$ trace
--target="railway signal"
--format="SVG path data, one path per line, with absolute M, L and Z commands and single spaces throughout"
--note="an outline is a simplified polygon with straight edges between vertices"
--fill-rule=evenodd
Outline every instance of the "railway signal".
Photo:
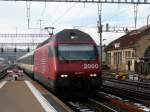
M 17 48 L 14 48 L 14 52 L 17 52 Z
M 27 51 L 28 52 L 30 52 L 30 48 L 28 46 Z
M 4 50 L 5 49 L 1 48 L 1 52 L 4 52 Z

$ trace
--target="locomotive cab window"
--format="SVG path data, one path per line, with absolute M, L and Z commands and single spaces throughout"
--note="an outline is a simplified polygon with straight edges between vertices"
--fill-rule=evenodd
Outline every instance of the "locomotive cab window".
M 62 60 L 96 60 L 96 50 L 94 46 L 92 45 L 59 45 L 58 47 L 59 59 Z

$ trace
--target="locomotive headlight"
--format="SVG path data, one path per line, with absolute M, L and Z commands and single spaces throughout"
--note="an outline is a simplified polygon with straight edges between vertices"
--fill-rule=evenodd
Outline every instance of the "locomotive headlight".
M 59 76 L 62 78 L 67 78 L 69 76 L 67 74 L 63 74 Z
M 90 74 L 90 77 L 96 77 L 98 75 L 96 74 Z

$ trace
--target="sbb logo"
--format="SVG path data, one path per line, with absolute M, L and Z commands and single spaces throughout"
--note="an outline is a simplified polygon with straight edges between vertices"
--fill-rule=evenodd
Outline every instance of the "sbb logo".
M 84 64 L 84 69 L 98 69 L 98 64 Z

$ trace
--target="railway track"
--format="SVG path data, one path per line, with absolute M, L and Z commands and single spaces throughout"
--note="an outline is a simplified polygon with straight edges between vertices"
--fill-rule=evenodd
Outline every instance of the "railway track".
M 6 67 L 0 70 L 0 80 L 4 78 L 7 74 L 7 70 L 11 68 L 13 66 L 6 66 Z
M 131 93 L 133 94 L 128 94 L 131 92 L 127 91 L 124 91 L 120 89 L 107 87 L 107 89 L 106 90 L 106 86 L 104 87 L 103 85 L 102 90 L 104 92 L 99 92 L 99 94 L 94 98 L 82 101 L 71 101 L 67 102 L 67 105 L 71 108 L 76 112 L 127 112 L 150 112 L 150 104 L 149 100 L 141 99 L 138 97 L 142 95 L 140 94 L 136 95 L 138 94 L 135 92 Z M 142 93 L 143 97 L 145 94 L 145 98 L 150 96 L 147 94 Z M 135 96 L 137 95 L 137 97 Z
M 109 82 L 118 83 L 123 85 L 123 84 L 127 86 L 130 85 L 128 86 L 136 87 L 136 90 L 139 90 L 137 89 L 142 90 L 140 89 L 146 90 L 150 90 L 150 83 L 141 82 L 130 80 L 120 80 L 106 77 L 103 76 L 102 78 L 105 83 L 105 81 Z M 150 93 L 150 91 L 143 91 L 149 93 Z
M 109 79 L 105 79 L 103 82 L 102 90 L 107 91 L 112 91 L 114 93 L 123 94 L 125 95 L 123 96 L 128 96 L 126 95 L 131 96 L 137 98 L 139 98 L 145 100 L 150 100 L 150 84 L 148 83 L 135 82 L 129 81 L 122 81 L 114 79 L 113 79 L 107 78 Z M 127 94 L 124 94 L 125 92 Z
M 102 96 L 103 98 L 103 99 L 113 105 L 113 107 L 119 108 L 118 109 L 118 111 L 121 112 L 123 112 L 119 110 L 124 110 L 130 112 L 149 112 L 150 110 L 150 105 L 143 104 L 140 102 L 134 99 L 134 101 L 132 98 L 132 100 L 128 98 L 126 98 L 123 96 L 117 95 L 113 93 L 112 94 L 104 92 L 99 92 L 97 96 L 97 100 L 101 100 Z
M 67 102 L 67 106 L 68 105 L 76 112 L 119 112 L 117 111 L 111 107 L 110 107 L 106 105 L 105 105 L 103 101 L 97 101 L 93 99 L 87 99 L 83 101 L 71 101 Z
M 127 90 L 115 88 L 116 87 L 103 86 L 102 88 L 102 92 L 103 90 L 104 92 L 112 94 L 126 98 L 134 101 L 139 102 L 142 104 L 150 106 L 148 105 L 150 105 L 150 101 L 148 99 L 150 98 L 149 95 L 142 93 L 137 92 L 132 90 Z
M 106 111 L 118 112 L 118 111 L 109 106 L 108 106 L 105 104 L 97 101 L 93 99 L 88 99 L 90 100 L 97 104 L 98 104 L 102 107 L 106 109 L 108 110 Z
M 97 98 L 90 98 L 86 100 L 82 101 L 71 101 L 67 102 L 67 105 L 71 108 L 76 112 L 149 112 L 149 110 L 149 109 L 143 106 L 138 104 L 139 103 L 132 103 L 131 101 L 127 100 L 123 100 L 122 98 L 116 97 L 115 98 L 112 94 L 111 96 L 105 93 L 105 94 L 100 93 L 95 97 Z M 147 109 L 148 111 L 146 111 Z
M 124 99 L 128 99 L 126 100 L 129 101 L 134 102 L 134 105 L 136 105 L 140 107 L 143 111 L 150 112 L 150 96 L 148 84 L 149 86 L 150 84 L 146 83 L 137 82 L 125 81 L 117 81 L 116 79 L 112 79 L 108 78 L 108 80 L 106 79 L 104 80 L 103 85 L 101 89 L 104 92 L 108 94 L 110 94 L 118 96 Z M 140 85 L 139 87 L 137 86 Z M 141 90 L 143 91 L 140 91 Z

